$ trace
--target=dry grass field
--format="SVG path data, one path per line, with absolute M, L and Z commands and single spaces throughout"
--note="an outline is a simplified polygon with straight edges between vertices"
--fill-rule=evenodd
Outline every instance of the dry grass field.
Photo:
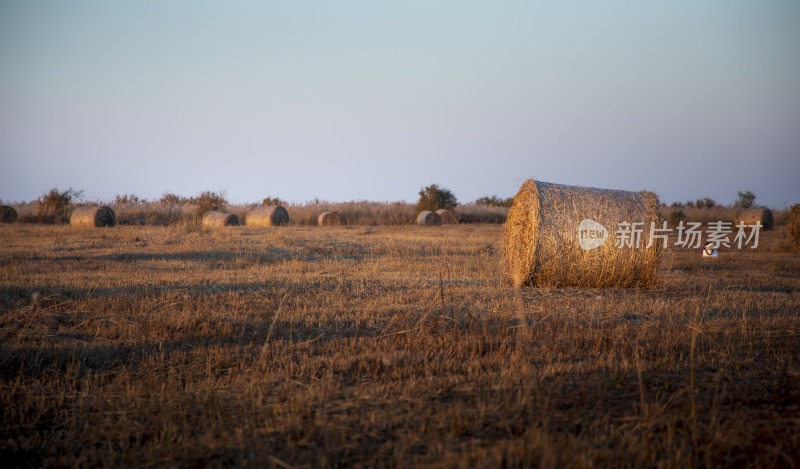
M 1 466 L 248 467 L 578 467 L 601 466 L 630 467 L 800 467 L 800 255 L 780 250 L 782 229 L 762 234 L 758 250 L 722 251 L 719 260 L 704 260 L 698 251 L 673 250 L 664 254 L 659 285 L 650 289 L 511 289 L 502 278 L 499 255 L 501 225 L 252 228 L 240 226 L 212 231 L 147 225 L 84 230 L 67 226 L 20 224 L 0 227 L 0 462 Z

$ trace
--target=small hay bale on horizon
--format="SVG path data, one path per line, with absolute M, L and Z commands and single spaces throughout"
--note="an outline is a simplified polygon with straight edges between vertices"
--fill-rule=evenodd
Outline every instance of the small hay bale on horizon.
M 454 224 L 458 222 L 453 212 L 447 209 L 439 209 L 435 212 L 440 216 L 442 224 Z
M 86 206 L 80 207 L 73 210 L 70 216 L 70 225 L 74 226 L 89 227 L 112 227 L 116 225 L 116 219 L 115 212 L 109 206 Z
M 17 221 L 18 215 L 16 210 L 14 207 L 7 205 L 0 205 L 0 223 L 13 223 Z
M 202 218 L 202 227 L 217 228 L 231 226 L 238 226 L 238 219 L 237 215 L 216 211 L 207 211 Z
M 787 247 L 793 250 L 800 250 L 800 204 L 795 204 L 790 208 L 787 219 L 786 235 Z
M 248 226 L 264 227 L 279 226 L 283 226 L 289 224 L 289 215 L 287 210 L 282 206 L 262 206 L 251 209 L 245 216 L 245 224 Z
M 339 214 L 334 211 L 327 211 L 320 214 L 318 218 L 318 226 L 338 226 L 342 223 Z
M 570 186 L 526 180 L 514 198 L 503 233 L 503 267 L 508 280 L 513 286 L 594 287 L 645 287 L 655 283 L 659 257 L 663 249 L 661 240 L 655 239 L 651 247 L 647 248 L 651 221 L 660 229 L 663 225 L 657 196 L 649 191 L 633 192 Z M 616 233 L 621 223 L 640 223 L 642 229 L 639 246 L 616 246 Z
M 743 222 L 747 225 L 754 225 L 758 222 L 760 222 L 763 230 L 768 231 L 772 229 L 774 225 L 774 220 L 772 212 L 767 208 L 751 208 L 747 209 L 737 209 L 735 214 L 734 225 L 734 229 L 739 222 Z
M 417 225 L 422 226 L 434 226 L 441 225 L 443 219 L 435 212 L 426 210 L 421 212 L 417 217 Z

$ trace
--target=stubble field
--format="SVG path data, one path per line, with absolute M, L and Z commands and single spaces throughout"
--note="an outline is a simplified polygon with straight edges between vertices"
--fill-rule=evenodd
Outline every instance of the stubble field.
M 238 227 L 215 231 L 145 226 L 88 229 L 30 224 L 0 227 L 0 460 L 3 466 L 236 466 L 269 467 L 381 466 L 391 467 L 606 466 L 720 466 L 799 467 L 800 459 L 800 256 L 779 249 L 781 231 L 762 233 L 759 249 L 723 251 L 719 260 L 703 260 L 697 251 L 674 249 L 664 254 L 659 286 L 651 289 L 513 289 L 506 285 L 499 266 L 502 226 L 481 225 L 317 228 L 297 226 L 273 229 Z

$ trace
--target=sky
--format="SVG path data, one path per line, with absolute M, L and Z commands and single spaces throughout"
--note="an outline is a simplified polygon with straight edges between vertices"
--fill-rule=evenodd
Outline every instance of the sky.
M 124 193 L 155 200 L 167 192 L 191 196 L 206 190 L 221 192 L 233 203 L 259 202 L 268 195 L 288 201 L 416 201 L 420 188 L 434 183 L 453 192 L 461 203 L 492 195 L 512 197 L 525 179 L 614 189 L 655 191 L 665 203 L 709 197 L 724 205 L 735 202 L 738 191 L 753 191 L 757 203 L 779 209 L 800 201 L 800 3 L 794 0 L 618 1 L 310 1 L 7 1 L 0 3 L 0 200 L 32 201 L 52 188 L 81 190 L 88 200 L 111 200 Z

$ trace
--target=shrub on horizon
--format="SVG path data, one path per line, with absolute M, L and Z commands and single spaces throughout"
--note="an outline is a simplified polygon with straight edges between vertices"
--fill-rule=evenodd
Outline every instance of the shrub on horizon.
M 453 193 L 446 189 L 440 188 L 435 183 L 420 190 L 419 195 L 420 197 L 415 207 L 415 211 L 417 214 L 423 211 L 435 211 L 441 209 L 453 210 L 457 204 L 457 200 Z

